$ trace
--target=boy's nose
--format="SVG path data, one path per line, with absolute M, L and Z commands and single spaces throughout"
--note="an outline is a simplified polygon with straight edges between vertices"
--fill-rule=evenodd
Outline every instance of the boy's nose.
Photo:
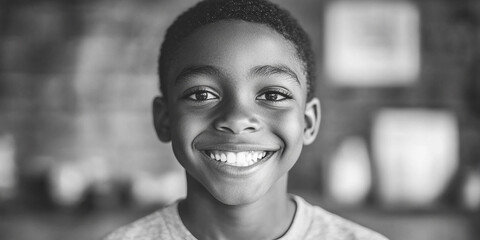
M 214 126 L 216 130 L 228 133 L 235 134 L 239 134 L 244 133 L 253 132 L 257 131 L 260 127 L 259 121 L 258 120 L 251 111 L 249 111 L 240 107 L 236 106 L 237 107 L 231 107 L 225 110 L 222 110 L 221 116 L 217 118 L 215 122 L 214 121 Z

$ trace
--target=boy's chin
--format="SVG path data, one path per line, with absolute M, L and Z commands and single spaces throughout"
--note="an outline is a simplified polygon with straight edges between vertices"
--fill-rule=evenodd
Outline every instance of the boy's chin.
M 239 189 L 231 188 L 230 189 L 221 191 L 210 191 L 210 193 L 216 200 L 225 205 L 234 206 L 238 206 L 250 204 L 255 202 L 261 198 L 265 193 L 258 191 L 251 191 L 243 189 Z
M 250 195 L 248 196 L 241 194 L 228 194 L 230 195 L 215 196 L 214 194 L 215 199 L 221 203 L 225 205 L 232 206 L 236 206 L 247 205 L 257 201 L 260 197 Z

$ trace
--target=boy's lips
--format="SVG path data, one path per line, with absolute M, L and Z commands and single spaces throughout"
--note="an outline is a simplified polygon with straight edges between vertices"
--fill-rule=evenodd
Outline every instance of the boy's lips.
M 246 151 L 277 151 L 281 148 L 280 147 L 274 146 L 267 146 L 259 144 L 255 144 L 233 143 L 211 144 L 201 144 L 197 143 L 199 144 L 195 144 L 195 148 L 202 151 L 209 151 L 207 150 L 214 151 L 216 150 L 219 151 L 239 152 Z
M 208 146 L 203 146 L 196 148 L 199 150 L 206 156 L 210 159 L 222 164 L 238 167 L 248 167 L 267 159 L 280 149 L 278 147 L 253 145 L 247 144 L 216 144 Z

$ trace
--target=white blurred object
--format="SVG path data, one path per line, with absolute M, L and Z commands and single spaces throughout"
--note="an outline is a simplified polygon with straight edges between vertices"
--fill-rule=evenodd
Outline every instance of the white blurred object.
M 107 158 L 100 156 L 92 156 L 82 160 L 79 165 L 85 176 L 91 186 L 93 191 L 97 194 L 102 195 L 110 193 L 112 190 L 112 183 L 111 185 L 112 178 L 112 174 L 110 166 Z
M 165 173 L 156 175 L 149 173 L 143 173 L 134 175 L 132 185 L 132 195 L 136 202 L 141 205 L 166 204 L 170 204 L 176 200 L 186 196 L 186 178 L 184 172 L 180 171 L 170 171 Z
M 381 201 L 386 207 L 427 207 L 436 201 L 444 191 L 446 187 L 458 168 L 458 147 L 459 136 L 457 122 L 455 116 L 448 111 L 415 109 L 386 109 L 379 112 L 375 120 L 373 128 L 373 153 L 378 172 L 378 194 Z
M 84 198 L 90 182 L 84 173 L 83 169 L 77 164 L 73 162 L 66 162 L 56 165 L 51 169 L 49 177 L 50 177 L 51 195 L 54 202 L 62 206 L 71 207 L 79 205 Z
M 13 198 L 15 194 L 17 184 L 17 180 L 16 175 L 17 168 L 15 160 L 15 144 L 13 136 L 9 135 L 2 135 L 0 138 L 0 200 L 9 199 Z
M 357 205 L 362 203 L 367 196 L 370 190 L 372 182 L 370 159 L 365 141 L 359 137 L 350 137 L 343 141 L 335 155 L 333 156 L 328 173 L 328 184 L 327 188 L 330 195 L 336 202 L 346 205 Z
M 332 79 L 334 84 L 349 86 L 380 86 L 405 85 L 413 83 L 419 74 L 420 66 L 419 8 L 408 1 L 374 1 L 332 1 L 326 10 L 325 29 L 325 64 L 327 75 Z
M 463 204 L 467 209 L 472 210 L 476 210 L 480 209 L 480 172 L 476 171 L 472 171 L 465 175 L 467 176 L 466 177 L 465 182 L 463 186 L 462 193 L 462 198 Z

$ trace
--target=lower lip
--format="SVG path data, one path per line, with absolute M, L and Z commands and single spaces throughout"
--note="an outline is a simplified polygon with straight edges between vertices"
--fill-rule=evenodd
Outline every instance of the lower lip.
M 274 156 L 278 151 L 271 152 L 267 154 L 265 158 L 259 160 L 255 163 L 251 165 L 247 166 L 235 166 L 229 165 L 223 162 L 219 161 L 213 159 L 208 156 L 202 150 L 202 154 L 205 159 L 206 159 L 208 164 L 212 166 L 220 172 L 229 176 L 237 176 L 239 177 L 248 175 L 252 174 L 257 171 L 260 167 Z

